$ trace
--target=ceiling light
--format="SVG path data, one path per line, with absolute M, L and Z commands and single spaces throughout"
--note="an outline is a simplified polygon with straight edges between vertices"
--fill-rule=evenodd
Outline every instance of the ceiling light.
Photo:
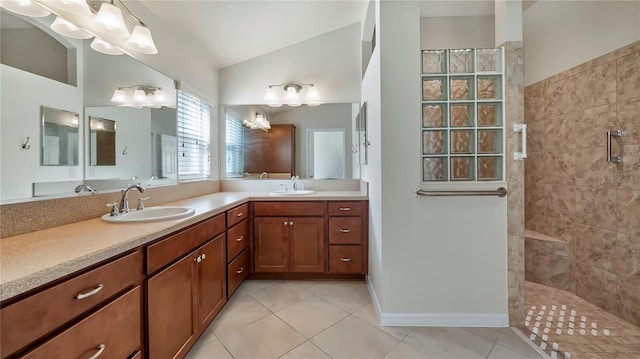
M 100 8 L 95 18 L 95 23 L 114 36 L 123 37 L 128 37 L 130 34 L 124 22 L 120 8 L 115 5 L 108 3 L 103 3 Z
M 152 39 L 150 30 L 146 27 L 141 25 L 136 25 L 131 35 L 125 44 L 131 50 L 146 54 L 157 54 L 158 51 Z
M 158 87 L 146 85 L 135 85 L 128 87 L 118 87 L 114 92 L 111 102 L 118 104 L 118 106 L 139 108 L 146 107 L 156 108 L 167 107 L 175 108 L 175 105 L 165 91 Z
M 109 55 L 121 55 L 125 52 L 113 46 L 109 43 L 97 38 L 95 38 L 92 42 L 90 46 L 90 47 L 96 51 Z
M 111 102 L 120 103 L 124 103 L 126 100 L 126 96 L 125 92 L 121 89 L 116 89 L 112 98 L 111 97 Z
M 61 5 L 60 6 L 66 10 L 72 12 L 76 14 L 88 15 L 92 15 L 89 7 L 86 0 L 60 0 Z
M 56 18 L 50 27 L 57 33 L 65 36 L 77 39 L 88 39 L 94 36 L 81 29 L 72 23 L 65 20 L 57 16 Z
M 2 0 L 0 3 L 0 7 L 4 8 L 12 12 L 22 15 L 34 17 L 47 17 L 51 12 L 47 10 L 35 3 L 30 0 Z
M 283 103 L 293 107 L 300 106 L 303 102 L 310 106 L 316 106 L 321 104 L 320 97 L 318 90 L 313 84 L 304 84 L 292 82 L 290 82 L 277 85 L 269 85 L 265 94 L 264 100 L 268 106 L 275 107 L 280 107 Z M 285 93 L 284 92 L 283 100 L 280 100 L 275 90 L 276 87 L 282 87 Z M 305 86 L 308 86 L 304 102 L 301 101 L 301 96 Z

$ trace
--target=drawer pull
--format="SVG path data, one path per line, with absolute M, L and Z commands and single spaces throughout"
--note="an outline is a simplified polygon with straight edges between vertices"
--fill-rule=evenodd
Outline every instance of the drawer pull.
M 346 258 L 343 257 L 339 259 L 343 262 L 348 262 L 352 259 L 348 257 Z
M 238 217 L 242 217 L 243 216 L 243 212 L 240 212 L 235 215 Z
M 206 254 L 203 253 L 201 256 L 202 256 L 202 260 L 206 259 Z
M 340 229 L 340 232 L 343 233 L 349 233 L 352 231 L 349 229 Z
M 90 357 L 88 358 L 91 359 L 96 359 L 102 354 L 106 347 L 106 345 L 102 344 L 100 344 L 97 348 L 98 351 L 93 355 Z
M 238 274 L 240 274 L 244 272 L 244 267 L 241 267 L 239 271 L 238 269 L 236 272 Z
M 96 294 L 102 290 L 104 286 L 103 284 L 99 284 L 97 287 L 90 291 L 85 293 L 81 293 L 77 294 L 75 298 L 79 300 L 84 299 L 88 297 L 92 296 Z
M 339 210 L 342 211 L 349 211 L 352 209 L 349 207 L 339 207 Z
M 241 235 L 240 237 L 236 239 L 237 242 L 241 242 L 243 240 L 243 236 Z

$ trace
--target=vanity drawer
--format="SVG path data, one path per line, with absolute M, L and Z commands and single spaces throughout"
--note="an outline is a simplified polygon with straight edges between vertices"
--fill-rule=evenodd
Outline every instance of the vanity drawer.
M 319 201 L 309 202 L 287 201 L 283 201 L 281 202 L 255 202 L 253 206 L 254 208 L 254 216 L 258 217 L 263 216 L 281 216 L 285 217 L 294 216 L 324 216 L 324 202 Z
M 177 259 L 181 256 L 193 250 L 219 234 L 225 232 L 225 214 L 220 214 L 216 216 L 187 229 L 174 234 L 167 238 L 149 246 L 146 249 L 147 263 L 146 274 L 150 274 L 154 272 Z
M 329 273 L 362 273 L 362 246 L 329 246 Z
M 132 287 L 142 280 L 142 254 L 138 251 L 106 264 L 1 309 L 0 313 L 1 321 L 1 354 L 3 358 L 64 324 L 74 318 L 101 304 L 126 288 Z
M 230 227 L 243 220 L 247 218 L 248 218 L 248 204 L 244 204 L 227 211 L 227 226 Z
M 333 202 L 328 202 L 328 208 L 329 216 L 360 216 L 362 213 L 362 202 L 356 201 L 337 201 Z
M 362 236 L 361 226 L 362 228 L 361 217 L 329 217 L 329 244 L 361 244 Z
M 138 286 L 98 311 L 43 344 L 23 357 L 28 359 L 49 358 L 79 358 L 96 357 L 109 358 L 128 358 L 141 349 L 142 328 L 141 317 L 141 290 Z
M 244 251 L 228 265 L 228 270 L 227 274 L 228 278 L 227 284 L 228 282 L 228 299 L 232 295 L 248 275 L 249 267 L 248 268 L 249 262 L 248 250 Z
M 248 242 L 249 238 L 248 233 L 249 228 L 248 224 L 248 220 L 244 220 L 227 231 L 227 262 L 229 262 L 239 254 L 243 250 L 248 247 Z

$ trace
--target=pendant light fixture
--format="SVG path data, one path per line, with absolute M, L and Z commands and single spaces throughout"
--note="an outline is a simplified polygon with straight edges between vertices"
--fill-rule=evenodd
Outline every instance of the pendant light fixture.
M 30 0 L 2 0 L 0 3 L 0 7 L 4 8 L 10 11 L 21 15 L 33 17 L 47 17 L 51 12 L 47 10 Z
M 107 3 L 103 3 L 95 18 L 95 23 L 104 30 L 115 36 L 122 37 L 126 37 L 130 36 L 129 30 L 127 28 L 123 18 L 121 9 L 113 4 Z
M 85 31 L 81 29 L 72 23 L 57 16 L 56 18 L 50 27 L 57 33 L 71 38 L 80 39 L 89 39 L 94 36 Z
M 269 85 L 265 93 L 264 100 L 267 105 L 271 107 L 279 107 L 285 104 L 292 107 L 297 107 L 304 103 L 310 106 L 317 106 L 321 104 L 321 99 L 317 87 L 313 84 L 304 84 L 291 82 L 275 85 Z M 281 101 L 275 89 L 280 86 L 284 91 L 283 99 Z M 304 101 L 300 100 L 306 87 L 306 93 L 304 97 Z
M 92 42 L 90 46 L 90 47 L 96 51 L 109 55 L 120 55 L 124 54 L 124 51 L 112 46 L 111 44 L 96 37 Z
M 251 129 L 259 129 L 265 131 L 269 131 L 267 130 L 271 129 L 270 123 L 264 114 L 262 114 L 256 113 L 254 118 L 246 119 L 243 120 L 243 124 Z
M 166 107 L 175 108 L 175 101 L 172 101 L 165 91 L 158 87 L 146 85 L 135 85 L 133 86 L 116 88 L 110 101 L 122 107 L 131 107 L 140 108 L 144 107 L 157 108 Z

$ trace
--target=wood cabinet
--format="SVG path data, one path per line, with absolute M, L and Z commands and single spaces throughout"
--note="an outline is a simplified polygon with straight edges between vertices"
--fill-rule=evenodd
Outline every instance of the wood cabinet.
M 324 208 L 322 202 L 260 202 L 254 204 L 254 254 L 255 272 L 299 272 L 303 273 L 324 272 L 325 268 L 325 251 Z M 310 217 L 302 217 L 306 215 Z
M 150 278 L 147 283 L 147 304 L 148 338 L 149 345 L 148 354 L 150 358 L 183 358 L 188 351 L 220 310 L 226 301 L 226 287 L 225 234 L 221 234 L 162 271 Z
M 260 130 L 244 128 L 244 171 L 251 173 L 260 173 L 264 172 L 273 173 L 284 173 L 295 174 L 295 126 L 289 124 L 277 125 L 273 124 L 268 132 Z
M 367 257 L 368 253 L 367 226 L 368 227 L 366 202 L 360 201 L 332 201 L 328 203 L 329 223 L 328 227 L 329 239 L 329 260 L 328 273 L 345 274 L 367 273 L 368 266 Z
M 45 290 L 36 293 L 19 301 L 2 308 L 0 312 L 1 322 L 1 356 L 4 358 L 24 348 L 40 338 L 62 327 L 72 320 L 104 304 L 118 294 L 134 287 L 142 281 L 142 256 L 140 252 L 136 251 L 73 277 Z M 138 336 L 142 335 L 138 330 Z

